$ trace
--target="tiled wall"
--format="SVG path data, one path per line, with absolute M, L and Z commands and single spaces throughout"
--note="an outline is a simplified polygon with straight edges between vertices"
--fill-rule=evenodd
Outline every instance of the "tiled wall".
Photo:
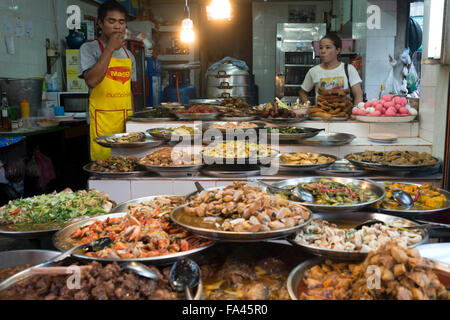
M 281 2 L 273 3 L 253 2 L 253 72 L 255 76 L 256 83 L 259 88 L 259 99 L 260 103 L 265 103 L 274 100 L 275 92 L 276 54 L 276 24 L 288 22 L 288 9 L 289 5 L 316 5 L 318 9 L 316 15 L 319 23 L 324 11 L 329 11 L 331 6 L 331 2 L 325 1 L 321 2 L 307 1 L 301 2 Z
M 58 32 L 59 53 L 64 53 L 65 48 L 62 42 L 68 34 L 66 26 L 67 15 L 66 10 L 69 4 L 75 4 L 80 6 L 82 13 L 97 16 L 96 7 L 79 0 L 12 0 L 0 0 L 0 18 L 3 22 L 3 15 L 10 18 L 15 22 L 18 17 L 23 21 L 32 23 L 34 30 L 34 34 L 32 38 L 22 37 L 14 37 L 16 55 L 11 55 L 7 53 L 4 39 L 5 35 L 3 28 L 0 29 L 0 77 L 22 78 L 35 77 L 43 77 L 46 73 L 46 58 L 45 39 L 48 38 L 55 44 Z M 56 65 L 61 85 L 62 73 L 62 63 L 60 58 Z M 15 11 L 8 9 L 11 3 L 16 3 L 19 7 Z M 54 14 L 53 5 L 55 9 L 56 15 Z

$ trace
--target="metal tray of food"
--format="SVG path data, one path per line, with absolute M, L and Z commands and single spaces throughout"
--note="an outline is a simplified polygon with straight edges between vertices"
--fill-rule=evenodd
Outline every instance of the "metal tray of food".
M 315 137 L 311 139 L 307 139 L 302 141 L 301 144 L 303 145 L 316 146 L 341 146 L 349 144 L 357 137 L 351 134 L 341 133 L 331 133 L 333 134 L 322 135 L 318 135 Z
M 187 165 L 173 166 L 154 166 L 141 164 L 141 166 L 150 172 L 152 172 L 164 177 L 177 177 L 192 176 L 199 172 L 204 165 L 202 164 Z
M 95 138 L 95 142 L 104 147 L 111 148 L 128 148 L 147 147 L 151 148 L 152 147 L 156 147 L 160 146 L 163 142 L 159 140 L 156 140 L 146 134 L 142 133 L 142 139 L 139 141 L 128 143 L 112 142 L 108 142 L 104 141 L 105 139 L 120 138 L 127 136 L 130 133 L 123 133 L 121 134 L 116 134 Z
M 88 163 L 90 164 L 86 164 L 83 168 L 83 170 L 94 176 L 102 177 L 115 178 L 125 178 L 136 177 L 140 177 L 148 175 L 148 171 L 142 170 L 135 171 L 129 172 L 101 172 L 92 170 L 91 167 L 93 163 Z M 142 167 L 142 164 L 138 166 Z
M 21 231 L 17 231 L 10 229 L 10 225 L 0 225 L 0 236 L 13 239 L 36 239 L 47 238 L 51 236 L 56 232 L 62 228 L 60 227 L 50 227 L 47 229 L 39 230 Z M 61 223 L 61 227 L 63 224 L 65 223 Z
M 352 116 L 349 116 L 345 117 L 334 117 L 329 119 L 325 118 L 317 117 L 308 117 L 309 120 L 314 121 L 346 121 L 350 119 L 351 117 Z
M 313 217 L 313 216 L 310 210 L 310 218 L 302 224 L 291 228 L 266 232 L 244 232 L 224 231 L 213 229 L 209 229 L 200 225 L 200 222 L 196 224 L 196 220 L 200 221 L 201 218 L 199 218 L 186 214 L 184 209 L 187 205 L 184 205 L 172 211 L 171 216 L 172 221 L 194 234 L 198 236 L 210 239 L 231 242 L 257 242 L 265 240 L 284 238 L 294 233 L 304 226 L 311 222 Z M 218 188 L 210 188 L 213 189 L 220 189 Z
M 261 170 L 259 166 L 238 166 L 240 165 L 232 166 L 212 165 L 204 167 L 201 171 L 204 175 L 209 176 L 221 178 L 231 178 L 229 179 L 241 178 L 252 177 L 261 175 Z
M 318 169 L 317 172 L 322 175 L 333 176 L 342 177 L 340 176 L 347 177 L 354 177 L 366 175 L 371 172 L 368 170 L 361 170 L 360 168 L 353 165 L 346 160 L 342 159 L 337 161 L 329 167 L 323 168 Z
M 196 120 L 206 120 L 204 121 L 212 120 L 216 120 L 220 115 L 220 113 L 175 113 L 176 117 L 180 120 L 191 120 L 189 121 Z
M 372 181 L 368 180 L 361 180 L 349 178 L 318 177 L 305 177 L 303 178 L 299 178 L 286 180 L 278 182 L 272 185 L 279 188 L 291 187 L 296 186 L 301 183 L 307 183 L 319 181 L 322 179 L 326 179 L 345 184 L 349 184 L 351 183 L 365 190 L 372 191 L 377 197 L 376 199 L 362 203 L 347 205 L 325 205 L 310 203 L 299 203 L 311 209 L 315 212 L 324 212 L 328 213 L 339 212 L 349 212 L 358 211 L 371 205 L 379 201 L 384 198 L 385 194 L 384 188 L 378 184 Z
M 433 214 L 441 212 L 446 211 L 450 208 L 450 192 L 442 189 L 441 188 L 437 188 L 439 192 L 443 194 L 447 199 L 445 207 L 429 210 L 410 210 L 412 209 L 406 210 L 395 209 L 383 208 L 379 208 L 373 209 L 379 212 L 402 217 L 407 218 L 415 218 L 420 217 L 429 216 Z M 410 183 L 406 182 L 397 182 L 405 185 L 414 185 L 421 186 L 421 184 Z M 393 184 L 393 182 L 378 182 L 382 187 L 386 183 Z
M 207 105 L 220 105 L 223 101 L 223 99 L 218 98 L 216 99 L 192 99 L 188 101 L 188 103 L 190 106 L 206 104 Z
M 279 165 L 280 171 L 314 171 L 322 168 L 326 168 L 334 164 L 337 159 L 337 157 L 333 155 L 325 154 L 320 154 L 320 153 L 317 155 L 327 157 L 334 159 L 334 161 L 326 163 L 320 164 L 301 165 L 299 164 L 285 164 L 281 161 L 281 157 L 280 160 Z M 282 156 L 281 154 L 280 157 Z
M 288 277 L 287 282 L 287 289 L 290 296 L 292 300 L 299 300 L 298 293 L 298 289 L 301 283 L 306 272 L 311 268 L 324 262 L 325 262 L 325 258 L 315 257 L 304 262 L 300 264 L 292 270 Z
M 29 265 L 37 265 L 46 262 L 51 259 L 61 254 L 61 253 L 57 251 L 43 250 L 16 250 L 12 251 L 8 251 L 0 252 L 0 269 L 4 268 L 17 267 Z
M 185 140 L 190 139 L 190 140 L 194 140 L 197 138 L 201 140 L 202 139 L 202 135 L 201 133 L 189 134 L 184 135 L 184 134 L 177 133 L 176 131 L 170 130 L 166 128 L 155 128 L 147 130 L 147 133 L 154 137 L 154 138 L 159 139 L 165 141 L 172 141 L 174 138 L 176 142 L 177 141 L 181 139 Z M 172 133 L 161 133 L 161 131 L 169 131 Z
M 288 124 L 298 123 L 306 121 L 306 119 L 305 117 L 293 118 L 267 118 L 259 117 L 259 120 L 268 122 L 269 123 L 279 124 L 283 124 L 290 123 Z
M 266 125 L 264 122 L 260 122 L 256 121 L 249 122 L 249 124 L 254 124 L 255 126 L 254 127 L 234 128 L 224 129 L 226 128 L 210 128 L 214 125 L 221 125 L 223 126 L 227 124 L 232 123 L 236 125 L 238 125 L 242 122 L 236 121 L 229 121 L 227 122 L 217 122 L 207 123 L 202 125 L 202 130 L 203 132 L 209 130 L 209 129 L 214 130 L 218 130 L 223 133 L 232 132 L 236 130 L 240 130 L 244 131 L 252 129 L 257 130 L 262 129 L 266 127 Z
M 147 111 L 143 111 L 135 113 L 131 116 L 130 115 L 128 119 L 129 121 L 142 122 L 162 122 L 173 121 L 177 119 L 167 111 L 165 111 L 169 113 L 168 116 L 162 117 L 150 117 L 148 116 L 153 114 L 155 110 L 145 110 Z
M 266 165 L 268 164 L 279 155 L 279 151 L 272 149 L 275 154 L 264 156 L 252 156 L 244 158 L 245 157 L 239 158 L 229 158 L 213 157 L 205 155 L 205 150 L 201 153 L 205 164 L 210 165 L 234 165 L 232 166 L 239 165 L 255 165 L 259 164 Z
M 314 214 L 314 219 L 320 219 L 328 221 L 332 223 L 335 222 L 339 227 L 339 223 L 345 224 L 345 228 L 352 227 L 356 227 L 357 225 L 370 220 L 378 220 L 384 222 L 388 225 L 399 220 L 405 223 L 405 226 L 414 226 L 419 224 L 410 220 L 384 214 L 364 212 L 356 212 L 344 213 L 340 212 L 340 213 L 319 214 Z M 366 258 L 370 251 L 355 251 L 321 248 L 320 247 L 307 244 L 300 244 L 295 241 L 296 235 L 293 235 L 287 239 L 292 245 L 300 247 L 303 250 L 311 254 L 333 260 L 348 261 L 360 261 Z M 422 236 L 422 240 L 410 246 L 410 248 L 417 247 L 429 241 L 429 233 L 426 229 L 418 231 Z
M 248 122 L 253 121 L 258 119 L 258 117 L 256 116 L 250 116 L 234 117 L 230 117 L 224 116 L 219 118 L 220 121 L 235 122 Z
M 301 127 L 296 128 L 299 130 L 305 131 L 303 133 L 285 134 L 267 133 L 267 138 L 270 142 L 271 138 L 271 134 L 272 135 L 278 136 L 279 141 L 296 142 L 301 141 L 305 139 L 312 138 L 316 136 L 322 131 L 324 131 L 324 129 L 320 129 Z M 292 128 L 288 126 L 285 127 L 279 127 L 280 129 L 285 128 Z
M 212 243 L 192 250 L 167 255 L 144 258 L 126 259 L 92 257 L 78 253 L 74 253 L 72 256 L 78 259 L 103 262 L 128 262 L 133 261 L 146 263 L 150 263 L 156 265 L 165 265 L 170 264 L 176 261 L 199 253 L 213 246 L 216 243 Z M 71 233 L 78 228 L 85 227 L 93 223 L 97 220 L 104 221 L 109 218 L 120 218 L 126 216 L 128 213 L 123 212 L 121 213 L 117 213 L 96 217 L 71 224 L 58 232 L 53 237 L 53 243 L 56 248 L 61 251 L 65 251 L 70 249 L 74 246 L 70 239 Z
M 432 157 L 437 161 L 433 164 L 417 165 L 395 165 L 387 163 L 378 163 L 362 161 L 358 161 L 349 159 L 349 154 L 344 158 L 354 165 L 360 168 L 367 170 L 389 172 L 407 172 L 412 171 L 414 172 L 431 171 L 439 169 L 441 164 L 438 158 Z M 353 153 L 357 155 L 361 153 Z
M 111 210 L 110 214 L 116 213 L 120 213 L 127 212 L 128 208 L 130 205 L 139 204 L 144 202 L 148 202 L 153 201 L 158 198 L 165 197 L 177 197 L 173 195 L 165 195 L 163 196 L 150 196 L 134 199 L 120 203 Z

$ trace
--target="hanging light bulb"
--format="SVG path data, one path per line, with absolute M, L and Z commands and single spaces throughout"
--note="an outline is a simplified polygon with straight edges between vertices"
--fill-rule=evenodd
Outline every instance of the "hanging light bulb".
M 211 20 L 227 19 L 231 19 L 231 5 L 229 1 L 230 0 L 213 0 L 207 8 L 208 19 Z
M 182 25 L 180 37 L 180 40 L 185 43 L 191 43 L 195 41 L 195 33 L 193 29 L 193 22 L 190 18 L 190 8 L 189 8 L 187 0 L 186 1 L 185 10 L 187 11 L 187 15 L 188 17 L 182 21 Z

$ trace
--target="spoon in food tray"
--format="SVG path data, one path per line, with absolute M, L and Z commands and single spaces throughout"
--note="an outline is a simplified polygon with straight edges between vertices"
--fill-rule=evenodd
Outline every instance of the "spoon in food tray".
M 414 204 L 414 201 L 410 195 L 410 194 L 402 190 L 396 190 L 392 192 L 392 196 L 394 200 L 396 200 L 399 204 L 407 209 L 411 208 Z
M 169 282 L 173 289 L 179 292 L 185 292 L 187 300 L 197 300 L 201 297 L 203 288 L 201 277 L 200 267 L 191 259 L 184 259 L 178 261 L 174 263 L 170 272 L 169 278 Z M 192 296 L 191 288 L 196 288 L 194 287 L 198 287 L 195 297 Z
M 268 190 L 272 192 L 290 195 L 292 195 L 296 198 L 303 202 L 314 202 L 314 197 L 310 192 L 299 186 L 297 186 L 293 189 L 283 189 L 266 183 L 257 179 L 249 179 L 249 182 L 252 182 L 268 188 Z
M 161 279 L 160 275 L 157 274 L 157 273 L 147 266 L 141 263 L 135 262 L 124 262 L 126 263 L 121 263 L 120 266 L 122 269 L 126 269 L 131 271 L 143 277 L 155 280 L 157 280 Z
M 48 267 L 69 257 L 75 252 L 79 250 L 82 250 L 86 252 L 99 251 L 105 248 L 110 246 L 112 242 L 109 237 L 105 237 L 91 242 L 87 244 L 83 244 L 75 247 L 41 264 L 31 267 L 20 272 L 6 279 L 0 283 L 0 291 L 5 289 L 12 285 L 25 279 L 33 275 L 32 269 L 37 268 Z

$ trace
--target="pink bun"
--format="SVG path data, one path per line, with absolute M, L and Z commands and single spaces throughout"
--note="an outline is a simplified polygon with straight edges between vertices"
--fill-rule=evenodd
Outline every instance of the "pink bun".
M 402 107 L 402 105 L 398 104 L 397 105 L 396 103 L 395 108 L 398 112 Z
M 394 102 L 385 102 L 384 106 L 387 110 L 388 109 L 391 107 L 395 107 L 395 106 Z
M 408 109 L 404 107 L 403 107 L 399 110 L 401 114 L 409 115 L 410 114 Z
M 401 99 L 401 103 L 404 107 L 405 106 L 409 103 L 408 102 L 407 98 L 403 97 Z
M 397 104 L 399 104 L 400 105 L 402 100 L 401 97 L 395 97 L 394 99 L 394 103 Z
M 371 106 L 371 102 L 366 102 L 364 106 L 364 108 L 369 108 Z
M 393 95 L 387 94 L 389 95 L 384 95 L 382 98 L 382 100 L 389 102 L 392 101 L 393 97 Z
M 379 112 L 378 110 L 374 112 L 370 115 L 375 116 L 381 116 L 382 115 L 380 111 Z

